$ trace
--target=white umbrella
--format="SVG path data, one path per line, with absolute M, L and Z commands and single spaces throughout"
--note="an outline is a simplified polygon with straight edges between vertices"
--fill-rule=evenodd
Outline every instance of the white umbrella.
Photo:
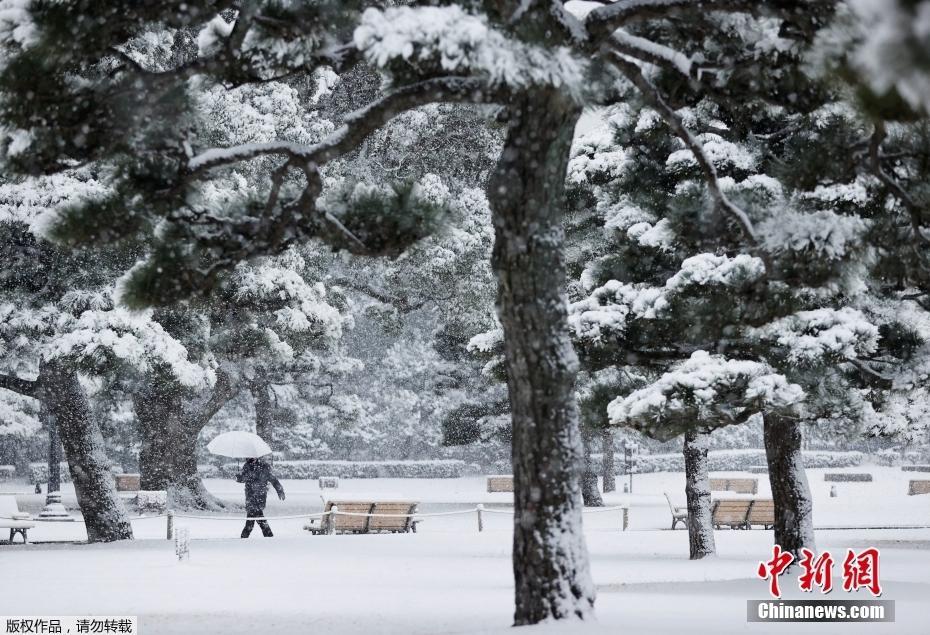
M 255 458 L 271 454 L 272 450 L 267 443 L 254 433 L 242 431 L 234 431 L 220 434 L 209 443 L 207 447 L 211 453 L 234 458 Z

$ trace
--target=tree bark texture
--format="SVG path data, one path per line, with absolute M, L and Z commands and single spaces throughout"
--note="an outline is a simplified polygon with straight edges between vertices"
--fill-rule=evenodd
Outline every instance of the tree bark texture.
M 574 129 L 581 108 L 554 89 L 536 89 L 516 98 L 509 108 L 510 121 L 504 148 L 488 187 L 495 231 L 492 262 L 498 281 L 497 309 L 505 337 L 505 352 L 513 423 L 512 454 L 515 494 L 513 561 L 515 581 L 515 625 L 534 624 L 544 620 L 591 616 L 595 597 L 582 530 L 580 478 L 582 449 L 574 387 L 578 364 L 567 331 L 562 220 L 565 172 Z
M 688 514 L 687 524 L 688 530 L 690 559 L 695 560 L 715 553 L 714 531 L 712 521 L 712 505 L 708 469 L 708 435 L 689 430 L 685 435 L 683 451 L 686 477 L 686 502 Z
M 227 505 L 207 491 L 197 470 L 197 443 L 200 432 L 209 421 L 234 394 L 224 374 L 220 375 L 208 401 L 201 405 L 190 405 L 182 387 L 169 377 L 155 375 L 134 397 L 134 407 L 140 424 L 142 441 L 140 452 L 141 488 L 147 490 L 167 490 L 171 505 L 177 508 L 224 509 Z
M 801 423 L 796 419 L 769 414 L 764 417 L 764 441 L 774 506 L 774 543 L 794 554 L 796 559 L 801 557 L 801 549 L 806 548 L 816 552 L 813 524 L 813 506 L 802 458 L 802 434 Z
M 601 430 L 602 444 L 602 470 L 603 492 L 606 493 L 616 491 L 616 471 L 614 441 L 614 434 L 612 428 L 606 427 Z
M 255 416 L 256 434 L 264 440 L 274 450 L 274 406 L 271 396 L 271 388 L 270 384 L 260 381 L 253 381 L 249 384 L 249 388 L 252 395 L 255 412 Z
M 596 468 L 592 459 L 592 447 L 594 431 L 588 430 L 582 425 L 583 457 L 582 490 L 583 503 L 585 507 L 598 507 L 605 506 L 600 492 L 598 488 L 598 476 Z
M 40 371 L 41 396 L 50 414 L 56 422 L 60 439 L 67 459 L 78 502 L 84 521 L 89 542 L 105 542 L 133 538 L 132 530 L 123 505 L 117 493 L 114 477 L 110 470 L 102 435 L 99 427 L 93 419 L 85 393 L 80 385 L 76 371 L 63 362 L 44 362 Z

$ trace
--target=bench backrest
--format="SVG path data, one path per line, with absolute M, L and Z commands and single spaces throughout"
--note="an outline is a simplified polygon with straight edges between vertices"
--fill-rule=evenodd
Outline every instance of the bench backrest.
M 141 479 L 139 474 L 118 474 L 114 475 L 117 491 L 139 491 L 141 488 Z
M 749 512 L 748 520 L 751 524 L 774 525 L 774 501 L 770 499 L 754 499 Z
M 824 473 L 824 480 L 828 482 L 871 482 L 873 478 L 871 473 Z
M 372 513 L 377 515 L 370 517 L 369 531 L 407 531 L 412 521 L 410 515 L 416 512 L 417 504 L 410 502 L 377 502 Z M 376 514 L 383 514 L 386 516 L 379 516 Z
M 726 491 L 728 486 L 728 479 L 722 479 L 710 478 L 710 486 L 711 490 L 720 491 Z
M 514 492 L 513 476 L 489 476 L 487 479 L 487 492 Z
M 675 512 L 675 507 L 672 502 L 668 493 L 669 492 L 663 492 L 664 495 L 668 503 L 670 510 L 673 515 Z
M 0 494 L 0 517 L 10 518 L 14 513 L 18 513 L 19 511 L 15 495 L 11 494 Z
M 746 522 L 751 502 L 750 500 L 717 500 L 713 510 L 713 524 L 741 524 Z
M 334 516 L 328 516 L 331 526 L 337 531 L 354 531 L 363 532 L 368 530 L 370 516 L 361 516 L 337 514 Z M 371 514 L 375 506 L 375 503 L 369 502 L 347 501 L 328 501 L 325 507 L 325 511 L 331 511 L 333 506 L 337 506 L 339 512 L 344 512 L 354 514 Z
M 758 479 L 737 478 L 729 479 L 723 479 L 718 478 L 714 479 L 710 479 L 710 484 L 711 490 L 724 491 L 732 491 L 737 493 L 752 494 L 756 494 L 758 489 Z
M 930 480 L 911 480 L 909 483 L 909 495 L 915 495 L 926 494 L 930 493 Z

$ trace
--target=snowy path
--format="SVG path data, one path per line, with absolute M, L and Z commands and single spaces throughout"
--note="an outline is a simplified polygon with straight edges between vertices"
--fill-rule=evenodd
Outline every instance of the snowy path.
M 162 518 L 134 521 L 137 542 L 105 545 L 51 544 L 0 548 L 0 572 L 18 581 L 0 593 L 0 614 L 139 614 L 145 635 L 194 633 L 198 627 L 229 634 L 324 631 L 339 634 L 401 633 L 405 635 L 491 632 L 508 633 L 512 610 L 511 515 L 485 514 L 486 532 L 478 534 L 474 514 L 428 518 L 417 535 L 353 536 L 311 536 L 301 530 L 302 520 L 274 521 L 275 539 L 238 540 L 239 520 L 177 520 L 192 533 L 191 562 L 177 563 Z M 609 494 L 608 503 L 628 502 L 633 505 L 631 531 L 620 532 L 617 512 L 585 514 L 585 527 L 598 594 L 598 625 L 552 625 L 531 629 L 543 633 L 679 633 L 701 623 L 700 633 L 839 633 L 826 625 L 766 625 L 745 623 L 745 599 L 765 599 L 766 584 L 754 578 L 756 563 L 770 554 L 771 531 L 717 531 L 718 557 L 702 562 L 688 562 L 686 532 L 664 530 L 670 518 L 662 491 L 681 499 L 682 474 L 653 474 L 634 476 L 634 495 Z M 930 529 L 818 531 L 819 547 L 837 551 L 874 545 L 882 547 L 882 576 L 887 598 L 897 600 L 897 623 L 890 625 L 842 625 L 842 633 L 927 633 L 930 613 Z M 815 499 L 817 524 L 926 523 L 930 520 L 930 496 L 906 497 L 906 480 L 919 477 L 890 468 L 872 468 L 874 483 L 840 483 L 838 498 L 831 498 L 821 470 L 808 470 Z M 502 508 L 511 500 L 508 494 L 486 494 L 482 477 L 450 480 L 344 480 L 336 495 L 397 495 L 422 501 L 424 513 L 462 509 L 480 502 Z M 306 513 L 320 509 L 319 492 L 311 481 L 289 481 L 287 502 L 270 501 L 268 515 Z M 42 524 L 31 533 L 35 540 L 82 540 L 82 524 Z M 207 482 L 212 492 L 233 502 L 241 495 L 240 485 L 220 480 Z M 38 507 L 43 497 L 20 496 L 24 507 Z M 768 494 L 768 485 L 762 477 L 759 496 Z M 7 491 L 25 486 L 5 483 Z
M 0 614 L 139 614 L 144 635 L 196 633 L 199 627 L 226 634 L 311 632 L 424 635 L 450 633 L 509 632 L 512 596 L 509 531 L 438 532 L 413 535 L 288 537 L 272 539 L 192 541 L 190 562 L 177 563 L 171 542 L 154 540 L 94 546 L 44 545 L 0 549 L 1 570 L 18 581 L 0 593 Z M 688 562 L 685 531 L 588 532 L 593 574 L 599 589 L 598 625 L 553 626 L 536 630 L 555 633 L 677 633 L 700 622 L 700 633 L 837 633 L 824 625 L 746 625 L 744 600 L 766 598 L 766 584 L 754 578 L 755 563 L 769 552 L 770 532 L 717 532 L 719 556 L 703 562 Z M 843 633 L 926 633 L 930 610 L 930 529 L 906 532 L 821 532 L 820 545 L 833 550 L 875 544 L 882 548 L 882 577 L 886 598 L 897 600 L 897 624 L 880 626 L 842 627 Z M 789 578 L 782 584 L 787 590 L 794 582 Z M 801 596 L 792 589 L 785 596 Z

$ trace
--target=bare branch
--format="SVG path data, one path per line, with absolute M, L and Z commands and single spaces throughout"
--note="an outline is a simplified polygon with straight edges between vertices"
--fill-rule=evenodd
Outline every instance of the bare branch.
M 9 390 L 24 396 L 31 397 L 35 397 L 38 391 L 38 382 L 34 380 L 29 380 L 10 375 L 0 374 L 0 388 Z
M 603 42 L 617 29 L 636 21 L 665 18 L 685 12 L 727 11 L 739 12 L 757 9 L 766 4 L 750 0 L 618 0 L 618 1 L 593 10 L 586 17 L 583 24 L 593 42 Z
M 409 298 L 401 296 L 395 296 L 379 290 L 370 285 L 358 283 L 348 278 L 340 277 L 328 281 L 330 285 L 342 286 L 364 294 L 384 304 L 389 304 L 404 313 L 408 313 L 419 309 L 429 302 L 429 300 L 424 300 L 415 302 L 411 302 Z
M 864 381 L 871 385 L 874 385 L 881 388 L 889 389 L 893 387 L 894 382 L 893 378 L 885 375 L 875 370 L 865 363 L 857 359 L 847 359 L 846 361 L 862 373 Z
M 188 420 L 193 428 L 198 430 L 203 428 L 229 400 L 235 396 L 236 392 L 233 387 L 228 374 L 220 369 L 217 373 L 216 382 L 210 397 L 206 404 Z
M 299 163 L 322 165 L 354 150 L 373 132 L 380 128 L 402 112 L 431 103 L 495 103 L 506 101 L 507 93 L 504 89 L 490 87 L 483 80 L 465 77 L 441 77 L 422 81 L 399 88 L 369 105 L 346 116 L 342 126 L 318 144 L 304 145 L 284 141 L 242 145 L 208 150 L 192 158 L 188 164 L 188 171 L 193 174 L 262 156 L 283 155 Z
M 661 94 L 646 78 L 636 64 L 625 59 L 618 55 L 612 55 L 611 61 L 641 92 L 647 102 L 656 109 L 673 131 L 691 151 L 703 174 L 708 188 L 715 205 L 736 221 L 752 245 L 758 247 L 759 241 L 752 224 L 746 213 L 732 202 L 721 189 L 716 169 L 704 152 L 702 144 L 694 137 L 684 124 L 680 116 L 665 101 Z

